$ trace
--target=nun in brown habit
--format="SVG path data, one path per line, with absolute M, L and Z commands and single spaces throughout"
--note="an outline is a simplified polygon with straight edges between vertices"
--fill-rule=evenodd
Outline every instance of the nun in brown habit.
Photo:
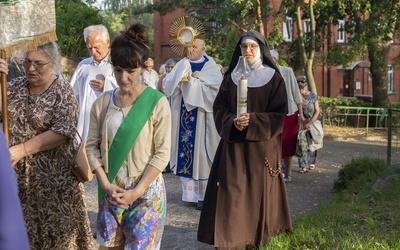
M 266 38 L 256 31 L 250 31 L 242 34 L 236 46 L 229 69 L 226 73 L 213 106 L 214 117 L 217 130 L 221 138 L 212 166 L 200 219 L 198 231 L 198 240 L 205 243 L 214 245 L 215 249 L 250 249 L 266 243 L 274 236 L 282 232 L 293 232 L 286 189 L 280 166 L 281 152 L 281 137 L 285 116 L 287 112 L 287 97 L 284 80 L 272 60 Z M 238 81 L 232 73 L 237 64 L 239 56 L 245 56 L 248 62 L 252 72 L 248 79 L 247 112 L 237 118 L 237 87 Z

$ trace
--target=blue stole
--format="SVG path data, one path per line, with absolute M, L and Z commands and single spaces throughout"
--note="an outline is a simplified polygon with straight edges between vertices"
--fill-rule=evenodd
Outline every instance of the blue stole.
M 198 107 L 190 111 L 187 110 L 185 104 L 184 99 L 182 96 L 180 115 L 180 122 L 178 134 L 179 135 L 178 148 L 178 154 L 177 167 L 176 175 L 181 177 L 192 178 L 193 170 L 193 166 L 195 147 L 196 125 L 197 121 L 197 117 Z M 208 60 L 205 56 L 203 56 L 205 60 L 200 63 L 196 63 L 190 62 L 192 72 L 201 71 L 203 67 Z

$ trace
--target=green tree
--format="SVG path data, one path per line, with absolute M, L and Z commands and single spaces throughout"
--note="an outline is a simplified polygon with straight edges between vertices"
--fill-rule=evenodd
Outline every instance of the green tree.
M 132 0 L 105 0 L 101 2 L 103 2 L 103 5 L 104 9 L 110 10 L 115 13 L 122 11 L 124 8 L 138 1 Z
M 296 59 L 300 68 L 304 71 L 307 78 L 308 84 L 311 92 L 317 93 L 313 71 L 314 58 L 318 48 L 316 42 L 319 35 L 317 33 L 316 20 L 317 18 L 314 12 L 315 10 L 315 1 L 313 0 L 310 1 L 298 0 L 293 1 L 283 1 L 282 8 L 290 14 L 294 15 L 297 29 L 297 34 L 296 39 L 294 43 L 296 49 L 295 54 L 297 58 Z M 303 27 L 303 19 L 308 19 L 310 24 L 310 28 L 308 33 L 305 33 Z
M 226 46 L 224 52 L 224 59 L 222 63 L 225 66 L 229 66 L 232 57 L 236 46 L 236 44 L 239 38 L 238 31 L 235 27 L 230 27 L 227 33 L 226 38 Z
M 232 42 L 227 40 L 227 34 L 229 27 L 233 27 L 240 33 L 252 29 L 258 30 L 261 34 L 265 34 L 265 26 L 262 20 L 268 18 L 268 13 L 272 10 L 269 5 L 269 0 L 253 0 L 249 1 L 237 0 L 189 0 L 185 1 L 175 0 L 159 1 L 134 9 L 132 13 L 141 13 L 145 12 L 150 13 L 157 11 L 162 15 L 172 11 L 179 7 L 184 9 L 192 15 L 194 15 L 204 24 L 206 32 L 206 44 L 213 44 L 214 46 L 207 50 L 214 58 L 218 62 L 226 64 L 226 61 L 231 59 L 226 57 L 224 50 L 229 47 L 223 45 Z
M 205 25 L 209 25 L 207 39 L 212 39 L 216 36 L 219 44 L 228 42 L 225 35 L 225 41 L 218 33 L 227 34 L 227 28 L 232 26 L 241 32 L 254 28 L 264 34 L 265 28 L 262 22 L 274 22 L 274 28 L 270 31 L 268 39 L 271 47 L 275 47 L 283 43 L 281 28 L 282 19 L 286 16 L 294 17 L 298 32 L 295 41 L 288 46 L 292 49 L 287 51 L 292 65 L 295 69 L 300 69 L 304 71 L 309 82 L 311 91 L 317 93 L 313 72 L 313 64 L 322 63 L 331 66 L 339 64 L 345 65 L 358 59 L 367 54 L 371 64 L 370 68 L 373 84 L 373 106 L 386 107 L 390 105 L 387 94 L 387 65 L 390 43 L 395 33 L 400 27 L 398 20 L 400 13 L 400 1 L 382 0 L 283 0 L 279 10 L 275 12 L 270 6 L 270 0 L 188 0 L 184 1 L 178 0 L 165 0 L 133 9 L 131 13 L 152 13 L 158 10 L 161 15 L 179 8 L 185 8 L 189 13 L 194 13 Z M 344 46 L 334 44 L 329 47 L 326 55 L 322 49 L 323 42 L 330 39 L 330 26 L 346 16 L 345 30 L 351 37 L 349 43 Z M 303 22 L 306 18 L 310 21 L 310 32 L 306 33 L 303 30 Z M 220 53 L 222 59 L 224 55 L 224 48 L 221 48 Z M 314 61 L 317 56 L 318 61 Z
M 314 4 L 305 4 L 300 0 L 293 1 L 289 0 L 283 1 L 278 11 L 272 9 L 270 0 L 251 0 L 247 1 L 239 0 L 189 0 L 185 1 L 173 0 L 166 0 L 135 9 L 135 13 L 159 11 L 161 15 L 173 10 L 178 6 L 185 9 L 189 13 L 193 13 L 205 24 L 207 35 L 206 44 L 226 44 L 227 46 L 214 51 L 213 56 L 219 61 L 225 63 L 230 60 L 229 53 L 225 53 L 224 49 L 231 50 L 229 38 L 227 35 L 229 27 L 234 27 L 239 33 L 254 29 L 265 35 L 268 31 L 269 35 L 268 40 L 271 49 L 283 43 L 282 29 L 281 24 L 286 15 L 295 15 L 297 12 L 298 23 L 301 23 L 303 8 L 307 8 L 308 13 L 313 14 Z M 302 34 L 302 38 L 296 41 L 297 46 L 294 55 L 301 58 L 298 64 L 303 71 L 306 72 L 312 91 L 317 93 L 313 76 L 312 67 L 316 48 L 315 43 L 316 37 L 314 28 L 314 33 L 310 34 Z M 263 23 L 272 22 L 274 23 L 272 30 L 268 30 Z M 315 20 L 313 20 L 314 25 L 315 27 Z
M 333 55 L 340 60 L 350 62 L 355 60 L 365 54 L 367 54 L 371 64 L 370 69 L 373 85 L 373 99 L 372 104 L 376 107 L 389 107 L 390 103 L 387 92 L 387 72 L 388 58 L 391 42 L 400 26 L 399 17 L 400 19 L 400 1 L 386 0 L 377 1 L 373 0 L 325 0 L 326 5 L 324 9 L 324 13 L 333 13 L 330 17 L 333 21 L 339 18 L 346 18 L 345 31 L 351 36 L 348 46 L 339 49 L 335 48 L 336 53 L 332 52 Z
M 317 49 L 320 48 L 316 43 L 318 36 L 317 32 L 316 17 L 314 13 L 314 2 L 304 4 L 304 0 L 284 0 L 278 10 L 274 10 L 271 6 L 270 0 L 251 0 L 247 1 L 239 0 L 189 0 L 185 1 L 173 0 L 166 0 L 143 6 L 134 9 L 132 13 L 138 13 L 159 11 L 161 15 L 174 10 L 178 6 L 185 9 L 189 13 L 194 13 L 204 23 L 207 34 L 206 44 L 227 44 L 224 48 L 219 47 L 210 52 L 217 61 L 221 62 L 225 65 L 229 63 L 233 42 L 229 39 L 234 39 L 231 34 L 227 35 L 229 27 L 234 27 L 237 33 L 243 32 L 253 29 L 258 31 L 262 34 L 269 33 L 268 41 L 271 48 L 278 47 L 283 41 L 282 29 L 281 25 L 286 16 L 296 17 L 296 22 L 298 29 L 297 39 L 293 42 L 295 50 L 290 58 L 297 58 L 296 63 L 292 60 L 292 65 L 296 65 L 296 68 L 304 71 L 308 79 L 310 85 L 311 91 L 317 93 L 313 73 L 313 69 L 314 59 Z M 311 25 L 311 33 L 304 34 L 302 26 L 302 19 L 310 19 Z M 273 29 L 268 31 L 263 23 L 274 22 Z
M 80 58 L 89 56 L 83 36 L 83 31 L 86 26 L 97 24 L 105 24 L 105 20 L 98 9 L 89 6 L 84 2 L 80 0 L 55 0 L 56 8 L 56 31 L 58 39 L 58 43 L 62 54 L 76 60 Z M 89 1 L 90 5 L 93 1 Z
M 136 21 L 146 25 L 149 29 L 150 47 L 153 47 L 154 43 L 154 25 L 153 16 L 152 12 L 147 11 L 143 9 L 147 4 L 151 4 L 151 0 L 104 0 L 102 5 L 103 11 L 102 13 L 104 17 L 110 28 L 109 29 L 110 35 L 112 38 L 114 37 L 129 24 Z M 142 11 L 135 11 L 139 9 Z

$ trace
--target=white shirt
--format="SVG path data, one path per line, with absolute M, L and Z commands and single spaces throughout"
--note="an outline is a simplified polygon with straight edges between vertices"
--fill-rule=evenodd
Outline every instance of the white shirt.
M 90 111 L 93 103 L 102 92 L 93 89 L 89 84 L 91 80 L 98 79 L 104 80 L 104 86 L 103 91 L 112 90 L 118 86 L 113 73 L 113 69 L 108 55 L 99 63 L 94 61 L 92 57 L 82 60 L 79 64 L 71 78 L 70 83 L 76 96 L 78 100 L 79 106 L 79 116 L 77 128 L 78 131 L 81 135 L 83 140 L 87 139 L 90 117 Z M 103 73 L 106 76 L 103 79 Z

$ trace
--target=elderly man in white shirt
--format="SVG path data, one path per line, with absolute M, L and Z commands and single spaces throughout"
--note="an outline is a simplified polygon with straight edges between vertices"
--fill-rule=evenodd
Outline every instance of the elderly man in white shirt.
M 277 50 L 271 50 L 270 53 L 281 74 L 284 79 L 286 88 L 287 95 L 288 111 L 287 115 L 285 118 L 285 122 L 282 135 L 282 158 L 284 163 L 285 169 L 285 174 L 284 178 L 285 182 L 291 182 L 292 162 L 295 151 L 298 130 L 300 122 L 304 121 L 304 118 L 302 110 L 302 97 L 298 86 L 297 81 L 292 68 L 279 65 L 279 55 Z
M 92 25 L 85 28 L 83 33 L 87 48 L 91 56 L 81 61 L 75 71 L 71 79 L 70 83 L 77 98 L 80 106 L 77 129 L 85 141 L 88 134 L 90 115 L 90 111 L 93 103 L 102 92 L 114 89 L 118 86 L 114 77 L 111 62 L 109 58 L 110 50 L 110 40 L 108 31 L 106 27 L 102 25 Z

